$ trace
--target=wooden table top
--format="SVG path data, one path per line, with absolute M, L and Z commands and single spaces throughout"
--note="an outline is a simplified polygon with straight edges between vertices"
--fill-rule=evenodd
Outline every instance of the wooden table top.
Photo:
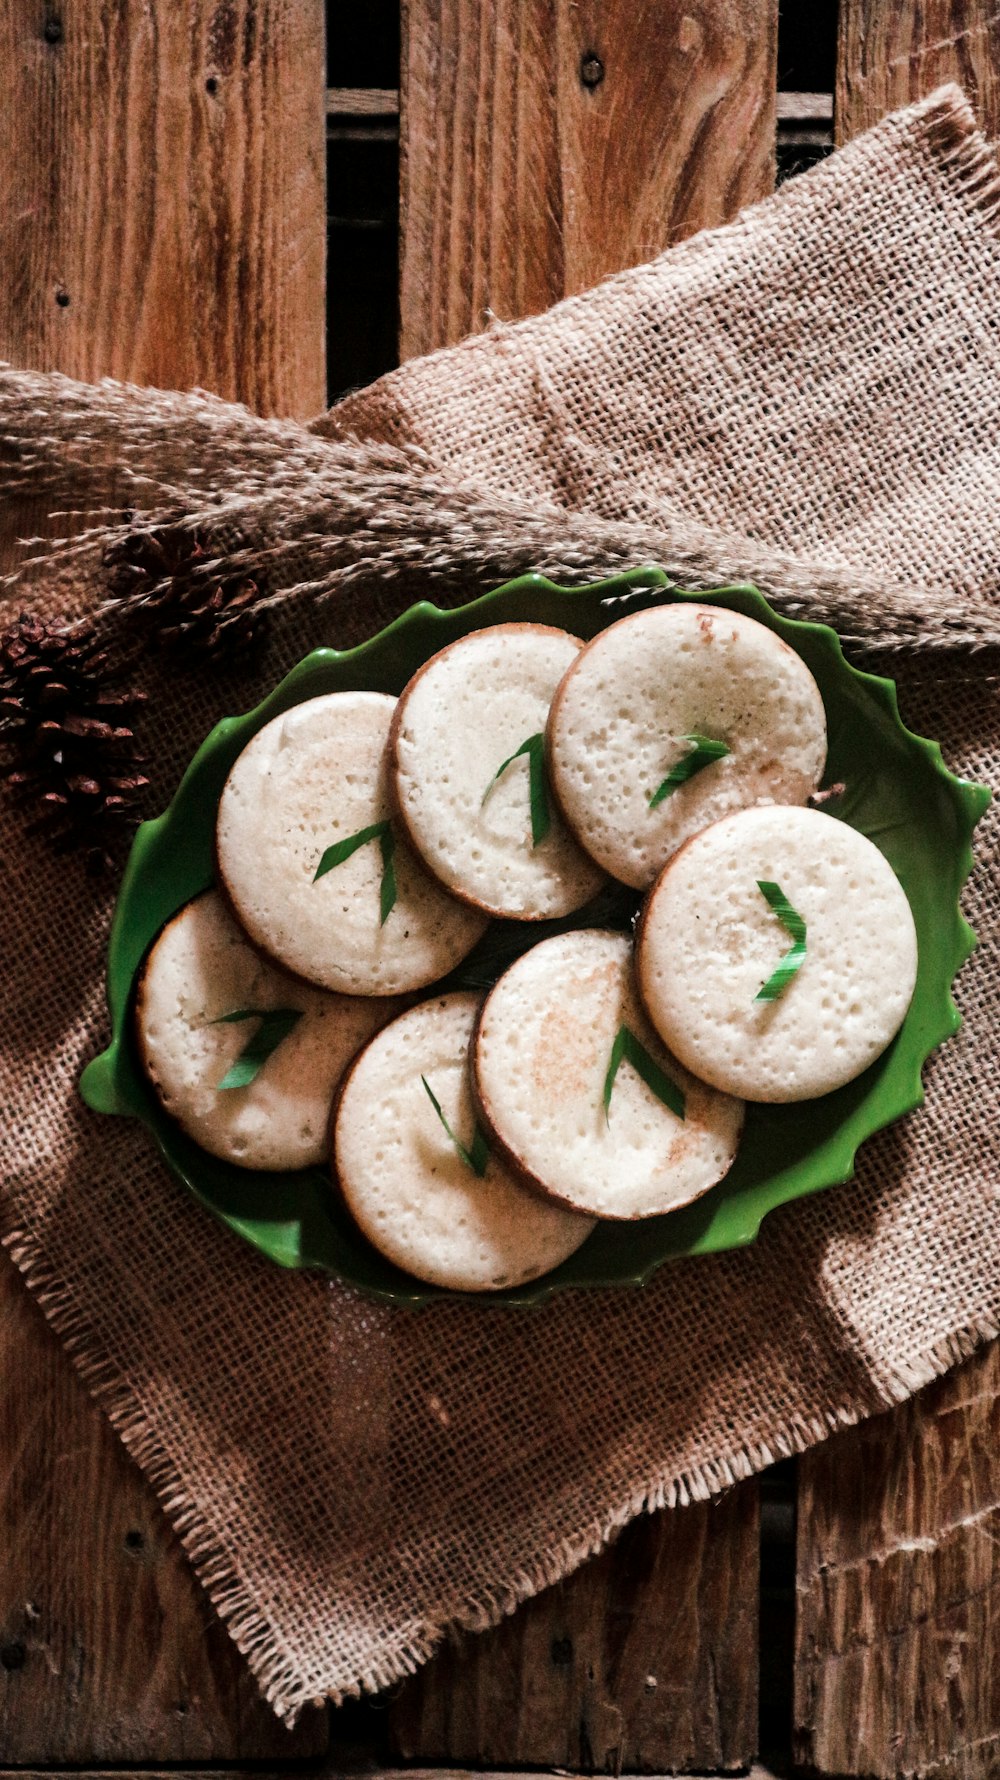
M 947 79 L 959 78 L 994 135 L 1000 124 L 1000 13 L 982 0 L 841 0 L 835 43 L 835 0 L 779 15 L 778 0 L 404 0 L 400 91 L 392 67 L 367 84 L 338 73 L 337 48 L 370 28 L 331 8 L 329 89 L 324 84 L 324 0 L 0 0 L 0 357 L 19 365 L 183 387 L 198 383 L 266 412 L 310 416 L 325 404 L 324 316 L 332 317 L 331 364 L 360 380 L 391 356 L 395 212 L 350 218 L 349 169 L 361 143 L 399 167 L 399 349 L 405 357 L 454 340 L 496 315 L 528 314 L 731 214 L 772 188 L 777 158 L 787 172 Z M 1000 1361 L 989 1348 L 908 1404 L 706 1504 L 641 1519 L 610 1550 L 486 1635 L 460 1638 L 390 1698 L 331 1712 L 316 1707 L 289 1733 L 274 1720 L 206 1600 L 149 1488 L 92 1405 L 9 1263 L 0 1260 L 0 1775 L 30 1772 L 327 1773 L 413 1764 L 437 1777 L 461 1767 L 660 1773 L 747 1769 L 760 1754 L 786 1772 L 794 1760 L 821 1774 L 983 1777 L 1000 1773 Z M 798 67 L 821 66 L 828 32 L 830 80 L 794 83 Z M 31 519 L 0 514 L 0 548 Z

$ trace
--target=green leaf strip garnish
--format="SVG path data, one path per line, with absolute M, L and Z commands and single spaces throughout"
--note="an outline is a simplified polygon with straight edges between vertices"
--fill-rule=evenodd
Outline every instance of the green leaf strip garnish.
M 782 994 L 806 958 L 806 923 L 791 905 L 777 883 L 758 880 L 756 885 L 794 942 L 755 997 L 756 1002 L 772 1002 Z
M 241 1009 L 221 1016 L 209 1024 L 234 1023 L 255 1019 L 260 1020 L 261 1024 L 218 1085 L 217 1091 L 237 1089 L 249 1086 L 277 1048 L 290 1034 L 302 1016 L 303 1009 Z
M 545 777 L 544 756 L 544 736 L 541 732 L 526 739 L 517 750 L 502 762 L 487 787 L 482 800 L 483 806 L 503 773 L 519 758 L 526 755 L 529 763 L 529 791 L 532 837 L 532 844 L 535 848 L 545 839 L 552 824 Z
M 385 822 L 380 838 L 380 848 L 382 867 L 382 873 L 380 889 L 380 925 L 384 925 L 397 899 L 397 885 L 394 862 L 395 842 L 394 834 L 390 822 Z
M 397 899 L 397 885 L 394 863 L 395 839 L 389 819 L 365 828 L 327 848 L 322 855 L 313 877 L 314 882 L 345 861 L 362 846 L 373 840 L 379 840 L 382 865 L 380 896 L 380 924 L 384 925 Z
M 485 1137 L 477 1123 L 475 1127 L 473 1141 L 471 1147 L 466 1147 L 455 1134 L 438 1100 L 426 1078 L 422 1074 L 421 1081 L 442 1125 L 458 1154 L 466 1164 L 478 1177 L 482 1178 L 485 1174 L 490 1154 Z
M 681 739 L 693 745 L 691 751 L 680 759 L 648 800 L 648 807 L 653 810 L 679 787 L 712 763 L 728 755 L 731 751 L 726 743 L 694 733 L 685 736 Z
M 679 1087 L 664 1072 L 627 1024 L 621 1024 L 613 1044 L 604 1084 L 603 1096 L 606 1119 L 609 1123 L 610 1106 L 617 1073 L 622 1062 L 628 1062 L 643 1081 L 663 1104 L 680 1119 L 685 1119 L 685 1097 Z

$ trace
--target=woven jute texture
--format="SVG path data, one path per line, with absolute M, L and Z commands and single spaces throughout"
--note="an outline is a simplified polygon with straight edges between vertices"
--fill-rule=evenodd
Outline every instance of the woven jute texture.
M 130 1449 L 151 1477 L 207 1588 L 277 1711 L 290 1718 L 306 1700 L 387 1684 L 428 1655 L 449 1625 L 483 1626 L 574 1566 L 642 1509 L 703 1496 L 908 1394 L 998 1330 L 1000 1238 L 996 1193 L 1000 1114 L 1000 900 L 998 818 L 983 821 L 966 906 L 981 943 L 957 985 L 966 1025 L 926 1069 L 926 1106 L 865 1146 L 855 1181 L 771 1215 L 752 1249 L 668 1266 L 644 1291 L 563 1296 L 531 1313 L 452 1303 L 414 1313 L 378 1307 L 324 1279 L 276 1270 L 212 1222 L 165 1173 L 140 1130 L 88 1114 L 75 1092 L 80 1069 L 107 1038 L 102 971 L 114 887 L 93 882 L 75 856 L 60 863 L 8 813 L 0 859 L 4 879 L 3 1228 L 10 1251 Z M 1000 256 L 997 166 L 955 90 L 888 121 L 736 221 L 543 316 L 405 368 L 308 428 L 260 420 L 217 401 L 8 372 L 0 376 L 0 485 L 7 501 L 89 512 L 94 535 L 42 557 L 6 589 L 14 602 L 93 615 L 108 637 L 142 634 L 143 602 L 108 604 L 101 563 L 124 505 L 150 522 L 186 513 L 231 566 L 253 566 L 272 612 L 268 653 L 252 668 L 195 669 L 149 645 L 132 666 L 151 694 L 142 727 L 154 811 L 169 795 L 191 751 L 219 715 L 248 705 L 313 643 L 359 641 L 421 590 L 455 600 L 532 565 L 579 579 L 653 559 L 691 582 L 755 576 L 785 609 L 830 617 L 899 675 L 903 715 L 969 777 L 996 783 L 1000 770 L 995 589 L 1000 558 Z

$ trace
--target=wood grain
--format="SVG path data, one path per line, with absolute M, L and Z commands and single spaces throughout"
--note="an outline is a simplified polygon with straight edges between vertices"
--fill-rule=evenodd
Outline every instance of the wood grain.
M 401 357 L 433 349 L 485 325 L 490 310 L 506 319 L 532 313 L 729 215 L 773 184 L 776 6 L 772 0 L 694 0 L 680 8 L 648 0 L 403 0 L 401 127 Z M 401 1691 L 390 1712 L 395 1747 L 409 1759 L 538 1764 L 637 1772 L 746 1765 L 756 1742 L 758 1493 L 751 1481 L 717 1505 L 644 1519 L 625 1532 L 615 1548 L 489 1634 L 457 1641 Z
M 401 1690 L 390 1709 L 390 1725 L 395 1751 L 408 1759 L 512 1765 L 527 1763 L 585 1772 L 640 1773 L 733 1768 L 749 1764 L 756 1749 L 758 1494 L 752 1481 L 714 1503 L 642 1518 L 627 1528 L 615 1546 L 561 1584 L 534 1599 L 492 1632 L 457 1640 Z
M 800 1461 L 797 1656 L 795 1708 L 797 1759 L 826 1774 L 954 1776 L 956 1780 L 991 1780 L 1000 1770 L 1000 1352 L 995 1344 L 901 1408 L 809 1453 Z
M 928 94 L 939 84 L 954 80 L 964 87 L 989 135 L 1000 134 L 1000 11 L 993 0 L 841 0 L 835 109 L 835 138 L 840 144 L 878 120 L 883 114 Z
M 399 89 L 329 87 L 326 91 L 326 111 L 328 117 L 373 118 L 397 118 L 399 113 Z
M 795 1701 L 797 1755 L 821 1773 L 914 1774 L 984 1780 L 1000 1768 L 1000 1356 L 994 1345 L 901 1409 L 806 1455 L 800 1464 Z M 1000 11 L 982 0 L 841 0 L 834 118 L 836 139 L 841 143 L 893 110 L 954 79 L 964 87 L 989 134 L 1000 131 Z
M 773 179 L 777 0 L 686 0 L 683 6 L 645 0 L 403 0 L 400 357 L 430 350 L 485 326 L 490 311 L 505 319 L 535 312 L 621 268 L 649 258 L 680 237 L 723 220 L 770 189 Z
M 269 411 L 310 414 L 323 402 L 324 180 L 323 8 L 320 0 L 196 0 L 150 6 L 139 0 L 68 0 L 61 6 L 0 0 L 0 243 L 0 359 L 92 379 L 107 374 L 170 386 L 205 385 Z M 197 1585 L 149 1490 L 88 1398 L 6 1259 L 0 1259 L 0 1761 L 38 1763 L 263 1759 L 311 1754 L 326 1747 L 325 1714 L 310 1713 L 292 1736 L 261 1702 L 243 1663 Z M 3 514 L 0 532 L 26 517 Z
M 309 1711 L 294 1733 L 286 1732 L 261 1699 L 240 1655 L 210 1608 L 148 1487 L 89 1398 L 6 1257 L 0 1259 L 0 1759 L 10 1764 L 274 1758 L 320 1753 L 326 1746 L 326 1714 Z
M 90 381 L 106 373 L 141 383 L 187 388 L 199 383 L 266 413 L 312 415 L 324 402 L 324 149 L 323 8 L 320 0 L 67 0 L 58 7 L 0 2 L 0 226 L 5 276 L 0 281 L 0 355 L 19 365 L 58 369 Z

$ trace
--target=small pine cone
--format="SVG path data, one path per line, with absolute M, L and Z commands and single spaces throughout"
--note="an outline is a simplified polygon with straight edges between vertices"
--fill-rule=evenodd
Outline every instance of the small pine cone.
M 108 548 L 104 560 L 110 591 L 117 597 L 126 598 L 150 592 L 174 578 L 186 578 L 206 554 L 201 536 L 195 529 L 181 524 L 150 529 L 130 530 Z
M 32 830 L 46 833 L 61 852 L 84 846 L 88 855 L 88 868 L 97 871 L 112 861 L 121 839 L 128 836 L 138 821 L 140 794 L 148 782 L 141 773 L 132 724 L 145 694 L 112 680 L 106 655 L 66 620 L 47 620 L 25 614 L 0 633 L 0 776 L 15 804 L 38 811 Z
M 110 591 L 119 598 L 140 603 L 155 613 L 155 639 L 166 648 L 186 648 L 212 661 L 230 655 L 241 657 L 264 637 L 265 615 L 255 609 L 260 593 L 259 582 L 246 573 L 214 574 L 203 566 L 211 558 L 204 537 L 196 530 L 183 524 L 129 532 L 109 549 L 105 559 Z

